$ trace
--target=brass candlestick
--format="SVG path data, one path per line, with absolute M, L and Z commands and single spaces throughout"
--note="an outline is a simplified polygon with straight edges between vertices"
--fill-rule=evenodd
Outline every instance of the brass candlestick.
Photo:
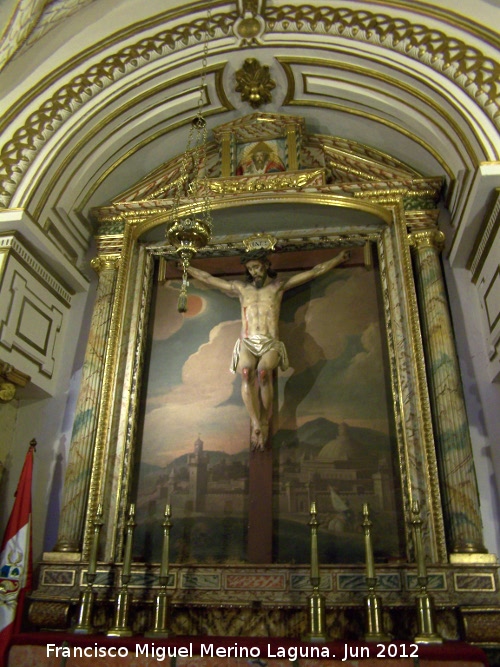
M 309 525 L 311 528 L 311 572 L 310 579 L 313 589 L 312 595 L 309 598 L 308 612 L 309 630 L 308 634 L 303 638 L 307 641 L 318 642 L 326 641 L 325 624 L 325 598 L 319 593 L 320 579 L 318 557 L 318 529 L 319 523 L 317 519 L 316 503 L 312 501 L 310 511 L 310 517 Z
M 367 642 L 390 641 L 390 635 L 385 633 L 383 625 L 382 609 L 380 597 L 376 595 L 375 590 L 377 579 L 375 575 L 373 551 L 371 535 L 371 531 L 372 523 L 369 517 L 368 503 L 363 504 L 363 521 L 362 525 L 364 534 L 366 565 L 366 581 L 368 589 L 368 593 L 365 598 L 366 618 L 366 632 L 364 637 Z
M 417 581 L 421 591 L 416 595 L 417 621 L 418 633 L 414 639 L 416 643 L 442 643 L 443 639 L 436 631 L 435 626 L 433 603 L 432 599 L 427 590 L 428 579 L 422 542 L 422 523 L 418 501 L 414 501 L 412 505 L 412 518 L 411 522 L 414 542 L 415 554 L 417 562 Z
M 172 633 L 167 629 L 168 613 L 168 603 L 167 590 L 169 570 L 169 549 L 170 531 L 173 523 L 170 521 L 171 513 L 171 508 L 168 503 L 165 509 L 164 520 L 162 524 L 163 530 L 163 537 L 162 556 L 159 579 L 160 589 L 155 599 L 155 620 L 153 629 L 145 634 L 146 637 L 169 637 Z
M 130 581 L 132 554 L 133 536 L 135 525 L 135 505 L 131 504 L 129 510 L 129 517 L 126 524 L 126 538 L 121 580 L 121 587 L 116 600 L 114 626 L 107 632 L 107 636 L 126 637 L 132 636 L 132 631 L 128 625 L 131 596 L 128 587 Z
M 73 633 L 82 634 L 92 634 L 94 630 L 92 623 L 92 615 L 95 598 L 93 587 L 96 575 L 98 547 L 99 545 L 100 531 L 103 525 L 102 517 L 103 513 L 102 505 L 100 503 L 97 508 L 96 515 L 93 521 L 93 525 L 94 529 L 88 568 L 87 573 L 87 583 L 86 588 L 81 595 L 78 622 Z

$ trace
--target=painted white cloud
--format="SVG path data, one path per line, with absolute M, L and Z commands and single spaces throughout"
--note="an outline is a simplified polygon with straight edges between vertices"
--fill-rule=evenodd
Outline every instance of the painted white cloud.
M 211 332 L 209 341 L 198 349 L 184 364 L 182 376 L 183 382 L 167 393 L 151 400 L 150 405 L 157 406 L 148 412 L 145 422 L 143 451 L 148 462 L 163 465 L 180 455 L 192 450 L 192 446 L 199 434 L 207 449 L 222 450 L 234 453 L 243 449 L 242 444 L 248 441 L 248 420 L 243 406 L 223 405 L 232 395 L 234 376 L 229 370 L 232 349 L 240 329 L 239 321 L 219 323 Z
M 289 351 L 290 360 L 295 369 L 299 371 L 309 364 L 313 364 L 322 359 L 333 360 L 341 356 L 345 349 L 346 337 L 350 335 L 361 335 L 370 324 L 378 320 L 378 309 L 373 275 L 362 268 L 351 270 L 348 279 L 331 283 L 325 290 L 325 298 L 314 298 L 298 309 L 293 323 L 282 323 L 280 327 L 281 336 Z
M 349 271 L 348 279 L 335 281 L 324 290 L 329 299 L 315 298 L 298 309 L 293 323 L 283 323 L 282 339 L 286 340 L 293 371 L 286 390 L 282 375 L 280 411 L 280 426 L 294 428 L 305 421 L 318 417 L 326 417 L 336 421 L 347 419 L 360 425 L 371 423 L 384 431 L 387 427 L 387 404 L 383 350 L 384 343 L 380 329 L 375 276 L 363 269 Z M 358 345 L 347 347 L 351 335 L 362 345 L 362 350 L 357 350 Z M 312 373 L 301 375 L 308 364 L 313 365 L 320 361 Z

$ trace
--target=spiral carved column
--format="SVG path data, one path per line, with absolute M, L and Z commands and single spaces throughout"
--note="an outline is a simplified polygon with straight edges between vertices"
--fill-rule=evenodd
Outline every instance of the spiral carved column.
M 92 265 L 99 275 L 97 294 L 82 372 L 81 386 L 76 408 L 68 461 L 63 490 L 63 496 L 57 543 L 53 550 L 64 552 L 75 552 L 80 550 L 91 470 L 93 448 L 98 417 L 106 347 L 110 324 L 119 260 L 118 255 L 104 255 L 93 259 Z
M 459 366 L 439 255 L 444 245 L 444 234 L 436 229 L 425 229 L 410 234 L 410 241 L 413 251 L 424 347 L 430 390 L 437 455 L 439 465 L 444 519 L 446 527 L 449 551 L 456 553 L 485 553 L 476 476 Z

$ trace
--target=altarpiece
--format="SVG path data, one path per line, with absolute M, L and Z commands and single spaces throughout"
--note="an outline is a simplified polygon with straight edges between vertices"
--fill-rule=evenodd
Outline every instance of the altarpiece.
M 30 610 L 31 621 L 45 627 L 66 628 L 72 624 L 89 557 L 93 520 L 99 503 L 103 508 L 103 524 L 95 586 L 98 596 L 97 627 L 109 627 L 109 605 L 120 577 L 128 504 L 136 502 L 138 524 L 130 586 L 134 596 L 133 626 L 140 634 L 151 622 L 153 591 L 158 582 L 159 536 L 164 502 L 172 503 L 174 534 L 169 584 L 173 632 L 182 634 L 301 636 L 306 626 L 305 597 L 309 588 L 307 521 L 310 500 L 317 500 L 320 523 L 321 589 L 326 599 L 328 632 L 332 638 L 353 638 L 362 633 L 362 600 L 366 589 L 359 527 L 361 503 L 369 502 L 374 512 L 378 587 L 392 629 L 397 615 L 402 639 L 410 635 L 417 574 L 411 532 L 411 507 L 416 500 L 421 508 L 430 588 L 436 602 L 440 632 L 447 638 L 475 639 L 476 629 L 499 601 L 495 557 L 485 552 L 467 420 L 440 262 L 444 236 L 437 226 L 443 179 L 423 176 L 391 156 L 339 137 L 310 134 L 299 116 L 255 113 L 215 128 L 209 150 L 209 195 L 214 217 L 214 238 L 194 260 L 218 275 L 242 274 L 239 258 L 250 246 L 272 249 L 272 266 L 281 272 L 301 270 L 345 247 L 351 249 L 351 262 L 320 281 L 291 295 L 281 312 L 282 332 L 292 358 L 292 370 L 278 378 L 272 441 L 272 556 L 266 563 L 252 561 L 247 551 L 248 507 L 256 490 L 249 488 L 248 418 L 240 405 L 238 379 L 229 377 L 229 342 L 237 336 L 238 307 L 229 299 L 192 282 L 186 316 L 174 311 L 179 282 L 174 249 L 165 242 L 164 228 L 172 214 L 172 194 L 181 158 L 172 160 L 96 212 L 98 253 L 93 263 L 99 279 L 66 476 L 57 546 L 44 559 Z

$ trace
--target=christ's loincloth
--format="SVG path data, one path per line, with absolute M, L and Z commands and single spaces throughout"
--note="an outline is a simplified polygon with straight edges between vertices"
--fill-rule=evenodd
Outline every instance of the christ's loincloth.
M 249 352 L 258 359 L 262 358 L 265 353 L 272 351 L 276 351 L 279 356 L 279 368 L 284 371 L 289 367 L 289 363 L 285 345 L 281 341 L 262 335 L 256 335 L 245 338 L 241 338 L 237 340 L 234 349 L 230 368 L 231 372 L 236 373 L 237 368 L 240 355 L 241 345 L 244 345 Z

